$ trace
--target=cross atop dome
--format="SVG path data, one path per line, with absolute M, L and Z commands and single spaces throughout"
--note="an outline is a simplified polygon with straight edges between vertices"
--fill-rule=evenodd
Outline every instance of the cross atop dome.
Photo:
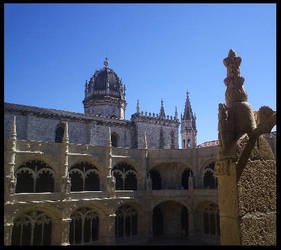
M 104 66 L 107 67 L 108 67 L 109 63 L 107 56 L 104 61 Z

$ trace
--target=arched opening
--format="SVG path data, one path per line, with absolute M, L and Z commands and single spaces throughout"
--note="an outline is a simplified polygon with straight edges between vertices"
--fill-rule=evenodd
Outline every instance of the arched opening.
M 220 234 L 220 229 L 219 212 L 218 207 L 217 205 L 213 203 L 210 203 L 204 207 L 202 215 L 203 215 L 203 231 L 205 235 L 210 236 L 219 236 Z
M 22 168 L 17 171 L 16 172 L 16 176 L 17 180 L 16 184 L 16 188 L 15 192 L 18 193 L 33 193 L 34 191 L 34 180 L 35 182 L 34 172 L 31 170 L 26 168 Z
M 69 175 L 71 179 L 71 191 L 75 192 L 80 191 L 99 191 L 100 189 L 100 182 L 99 173 L 96 167 L 93 165 L 87 162 L 82 162 L 77 164 L 76 164 L 70 168 Z
M 52 168 L 42 161 L 35 160 L 27 162 L 16 169 L 15 175 L 17 179 L 16 188 L 16 193 L 22 193 L 45 192 L 54 192 L 54 173 L 52 169 Z
M 217 187 L 217 180 L 215 176 L 215 167 L 214 169 L 215 163 L 213 162 L 206 167 L 205 167 L 204 171 L 203 182 L 204 188 L 211 189 L 216 189 Z
M 51 245 L 52 223 L 51 219 L 43 213 L 39 211 L 33 211 L 23 215 L 19 217 L 14 220 L 14 224 L 12 232 L 12 245 Z
M 193 174 L 193 173 L 191 169 L 187 168 L 183 171 L 182 176 L 182 187 L 185 189 L 189 189 L 189 177 L 194 175 Z
M 152 226 L 153 230 L 153 239 L 180 239 L 184 238 L 188 236 L 189 227 L 188 216 L 188 209 L 180 203 L 173 201 L 166 201 L 157 205 L 153 210 Z
M 152 190 L 160 190 L 162 188 L 161 181 L 161 176 L 158 170 L 154 169 L 150 170 L 149 172 L 152 184 Z
M 100 182 L 98 173 L 96 169 L 94 170 L 89 170 L 86 172 L 85 185 L 85 190 L 90 191 L 99 191 L 100 189 Z
M 152 221 L 153 225 L 153 236 L 154 238 L 158 238 L 162 236 L 164 231 L 163 230 L 163 216 L 162 211 L 160 206 L 158 204 L 153 210 L 153 217 Z
M 137 190 L 137 180 L 135 168 L 130 165 L 124 162 L 118 164 L 113 168 L 112 173 L 115 178 L 116 182 L 116 190 Z
M 77 210 L 70 216 L 72 220 L 70 224 L 69 239 L 71 245 L 89 245 L 99 239 L 99 219 L 98 214 L 94 211 L 88 208 L 81 208 Z
M 138 233 L 138 214 L 136 210 L 132 206 L 128 205 L 125 204 L 118 208 L 116 212 L 115 223 L 115 235 L 117 239 L 127 239 L 134 238 Z
M 114 131 L 111 135 L 111 143 L 113 147 L 118 147 L 119 145 L 118 146 L 119 142 L 119 137 L 117 133 L 115 132 Z
M 57 127 L 55 131 L 55 142 L 57 143 L 61 143 L 63 142 L 64 134 L 65 127 L 65 123 L 59 123 L 57 126 Z

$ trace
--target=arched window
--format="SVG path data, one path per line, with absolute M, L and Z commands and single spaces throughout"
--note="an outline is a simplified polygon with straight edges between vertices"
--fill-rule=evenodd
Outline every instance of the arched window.
M 65 127 L 65 123 L 59 123 L 57 126 L 55 133 L 55 142 L 58 143 L 62 143 L 63 141 Z
M 114 167 L 112 171 L 113 176 L 115 177 L 116 183 L 116 190 L 137 190 L 137 183 L 136 172 L 134 168 L 126 163 L 120 163 Z
M 153 237 L 155 238 L 159 237 L 164 234 L 163 215 L 160 205 L 157 205 L 153 210 L 153 216 L 152 220 L 153 226 Z
M 77 245 L 90 244 L 98 240 L 99 238 L 99 218 L 97 213 L 88 208 L 81 208 L 77 210 L 70 216 L 72 220 L 70 224 L 69 239 L 71 245 Z
M 113 132 L 111 135 L 111 142 L 113 147 L 118 147 L 119 145 L 118 146 L 119 141 L 119 137 L 117 133 Z
M 69 175 L 71 179 L 71 191 L 99 191 L 100 189 L 100 183 L 99 174 L 97 168 L 91 164 L 86 162 L 82 162 L 75 165 L 70 168 Z
M 54 192 L 54 173 L 51 167 L 49 166 L 45 163 L 41 161 L 35 160 L 27 162 L 26 163 L 22 165 L 16 170 L 15 175 L 17 179 L 16 188 L 16 193 L 22 193 L 45 192 Z
M 214 170 L 215 163 L 213 162 L 206 167 L 205 167 L 204 171 L 204 175 L 203 180 L 204 188 L 210 189 L 214 189 L 217 188 L 217 180 L 215 176 L 215 168 Z
M 170 134 L 171 140 L 171 149 L 175 149 L 175 134 L 173 130 L 172 130 Z
M 12 232 L 12 245 L 50 245 L 51 241 L 52 221 L 48 216 L 41 212 L 37 211 L 32 211 L 21 216 L 15 219 Z
M 152 184 L 152 190 L 160 190 L 162 188 L 161 181 L 161 177 L 159 171 L 155 169 L 153 169 L 149 171 L 150 176 Z
M 220 228 L 219 213 L 218 206 L 215 204 L 212 203 L 207 206 L 206 206 L 203 212 L 203 218 L 204 234 L 212 236 L 219 236 L 220 234 Z
M 182 176 L 182 185 L 184 189 L 188 189 L 189 188 L 188 184 L 189 186 L 189 177 L 190 175 L 193 176 L 193 174 L 192 170 L 188 169 L 190 168 L 187 168 L 183 171 Z
M 138 231 L 138 215 L 136 210 L 132 207 L 128 205 L 123 205 L 116 211 L 115 226 L 115 234 L 117 238 L 132 238 L 132 237 L 137 235 Z

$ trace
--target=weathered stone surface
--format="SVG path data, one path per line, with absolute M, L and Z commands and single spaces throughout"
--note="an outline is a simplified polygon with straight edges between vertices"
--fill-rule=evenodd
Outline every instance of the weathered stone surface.
M 263 213 L 272 212 L 276 211 L 276 164 L 274 160 L 269 161 L 259 160 L 249 161 L 242 174 L 240 179 L 238 183 L 239 209 L 239 215 L 242 216 L 246 215 L 248 213 L 254 213 L 258 212 Z
M 275 245 L 276 243 L 276 214 L 277 213 L 274 212 L 270 213 L 256 213 L 248 214 L 242 217 L 240 226 L 241 228 L 241 244 L 244 245 Z

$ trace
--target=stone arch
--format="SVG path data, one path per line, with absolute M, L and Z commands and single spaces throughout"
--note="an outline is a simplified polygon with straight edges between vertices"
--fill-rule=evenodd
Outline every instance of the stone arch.
M 202 183 L 204 188 L 211 189 L 216 189 L 217 187 L 217 181 L 215 169 L 215 161 L 209 160 L 211 161 L 207 161 L 203 168 L 201 169 L 202 173 L 201 172 L 202 179 Z
M 40 206 L 28 207 L 23 208 L 19 211 L 15 212 L 15 216 L 13 221 L 12 240 L 12 245 L 50 245 L 54 242 L 53 236 L 54 226 L 56 218 L 58 214 L 56 210 L 54 214 L 50 212 L 56 209 L 52 209 L 48 206 L 44 208 Z
M 99 239 L 100 223 L 100 217 L 98 212 L 94 209 L 88 206 L 80 206 L 80 207 L 73 210 L 70 217 L 71 219 L 69 234 L 69 240 L 71 245 L 79 245 L 90 244 L 98 240 Z
M 178 201 L 168 199 L 164 201 L 158 201 L 154 206 L 152 212 L 152 216 L 153 238 L 180 238 L 187 237 L 189 233 L 189 219 L 190 207 L 185 204 L 185 203 Z
M 191 169 L 193 171 L 191 166 L 189 164 L 183 163 L 179 161 L 169 161 L 167 162 L 158 162 L 153 165 L 149 168 L 149 172 L 151 172 L 157 170 L 161 178 L 161 189 L 182 189 L 182 175 L 183 171 L 187 168 Z M 153 176 L 152 179 L 152 186 L 154 185 L 153 182 Z M 158 190 L 160 185 L 156 185 Z M 154 178 L 157 180 L 160 178 Z
M 82 161 L 72 165 L 69 170 L 69 174 L 71 181 L 71 191 L 99 191 L 100 189 L 100 172 L 96 167 L 96 166 L 92 164 L 87 161 Z
M 137 190 L 137 186 L 138 182 L 137 177 L 137 172 L 135 168 L 130 164 L 129 164 L 125 161 L 119 161 L 112 169 L 112 174 L 115 178 L 116 182 L 116 190 Z
M 200 226 L 200 230 L 202 234 L 206 237 L 215 238 L 219 238 L 220 232 L 220 224 L 219 209 L 218 204 L 212 201 L 207 200 L 205 201 L 201 201 L 197 206 L 197 210 L 196 210 L 199 216 L 198 219 L 198 223 Z
M 55 172 L 46 162 L 39 160 L 28 160 L 30 161 L 25 161 L 22 165 L 18 166 L 15 171 L 15 176 L 17 180 L 16 187 L 16 193 L 20 193 L 49 192 L 55 192 Z
M 190 168 L 186 168 L 182 171 L 181 178 L 181 182 L 182 186 L 184 189 L 188 189 L 190 188 L 189 185 L 189 177 L 192 177 L 193 179 L 194 174 L 192 170 Z
M 115 221 L 115 236 L 117 240 L 126 240 L 134 239 L 139 233 L 139 227 L 140 221 L 139 223 L 140 214 L 139 210 L 135 204 L 127 202 L 124 202 L 116 209 L 115 214 L 116 214 Z

